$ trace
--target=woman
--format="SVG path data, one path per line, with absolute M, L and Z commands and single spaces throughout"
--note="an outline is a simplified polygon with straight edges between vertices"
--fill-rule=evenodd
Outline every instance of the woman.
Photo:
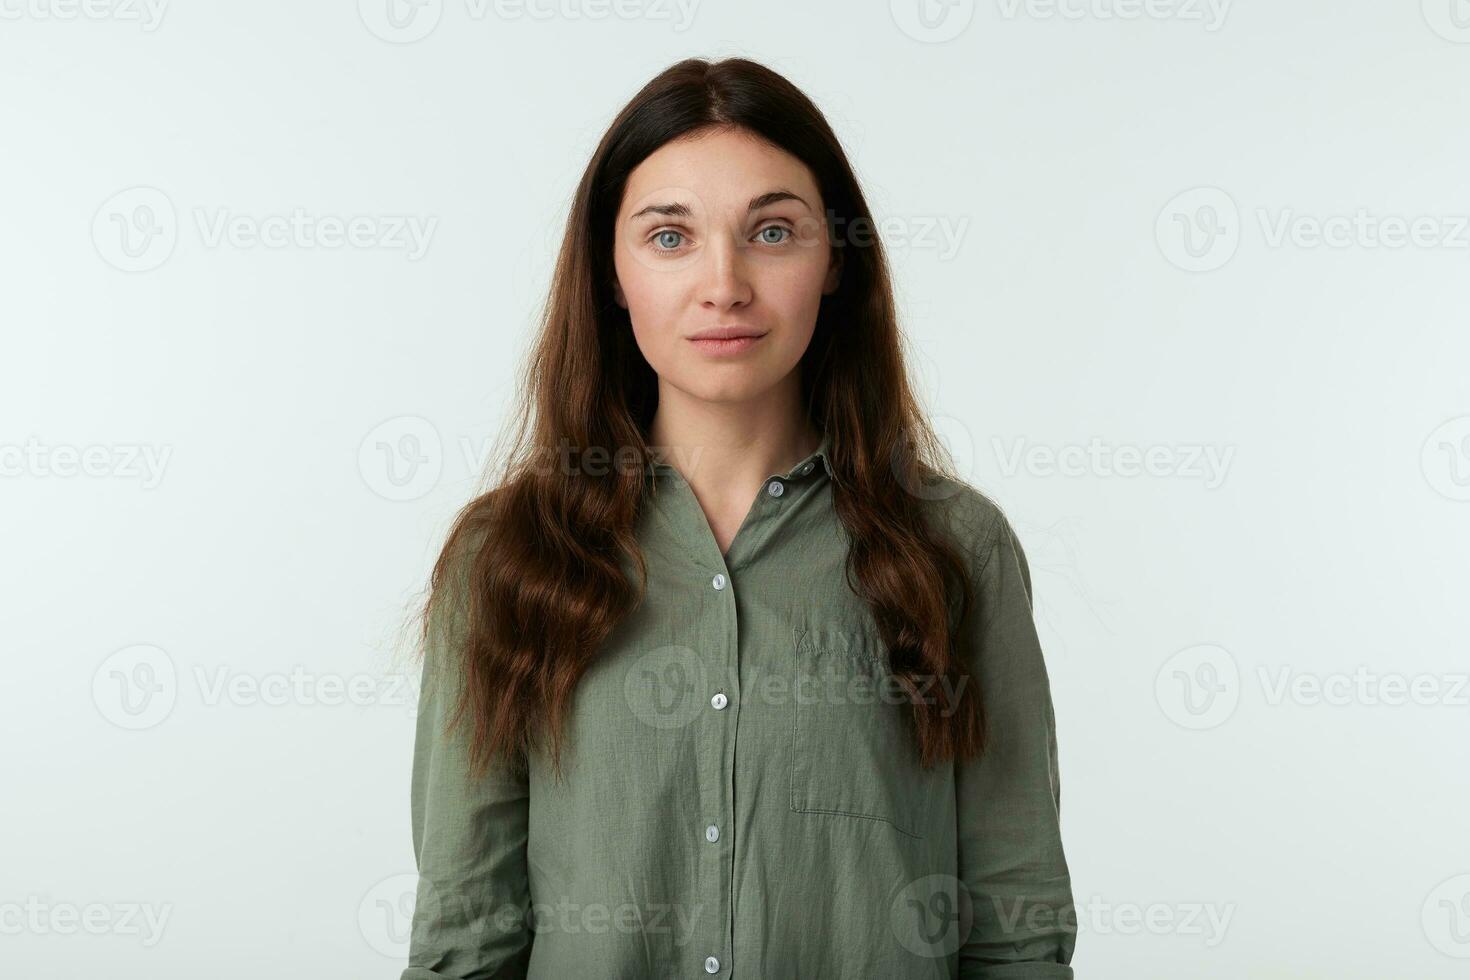
M 991 502 L 934 463 L 935 443 L 907 384 L 886 263 L 857 182 L 828 124 L 804 94 L 766 67 L 738 59 L 679 62 L 650 82 L 612 122 L 579 184 L 527 383 L 515 454 L 498 486 L 460 511 L 435 568 L 424 616 L 425 663 L 412 782 L 412 822 L 420 879 L 406 980 L 447 977 L 652 978 L 719 975 L 749 978 L 1069 977 L 1075 929 L 1059 827 L 1056 749 L 1048 679 L 1031 616 L 1029 570 L 1009 523 Z

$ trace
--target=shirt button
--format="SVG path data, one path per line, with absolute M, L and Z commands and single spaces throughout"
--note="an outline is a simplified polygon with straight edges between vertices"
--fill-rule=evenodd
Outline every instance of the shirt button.
M 719 838 L 719 830 L 716 825 L 710 824 L 705 830 L 705 836 L 708 842 L 717 842 Z
M 711 956 L 706 958 L 705 963 L 705 969 L 707 973 L 713 974 L 718 972 L 720 968 L 720 963 L 716 957 Z
M 780 497 L 784 491 L 784 485 L 778 480 L 774 480 L 768 486 L 768 494 L 773 497 Z
M 812 462 L 807 462 L 809 463 L 804 464 L 799 471 L 801 475 L 806 475 L 812 470 L 813 466 Z
M 716 693 L 711 699 L 712 706 L 717 710 L 723 710 L 729 701 L 724 693 Z
M 715 575 L 712 581 L 713 587 L 717 590 L 723 590 L 727 582 L 726 576 L 721 573 Z

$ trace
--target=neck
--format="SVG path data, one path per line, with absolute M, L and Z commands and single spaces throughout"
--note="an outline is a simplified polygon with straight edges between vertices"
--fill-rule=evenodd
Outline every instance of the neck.
M 693 487 L 727 488 L 743 494 L 743 488 L 760 484 L 767 476 L 785 471 L 817 448 L 821 437 L 800 406 L 796 392 L 782 394 L 772 391 L 746 402 L 708 402 L 661 386 L 659 405 L 649 431 L 649 441 L 655 454 L 678 470 Z

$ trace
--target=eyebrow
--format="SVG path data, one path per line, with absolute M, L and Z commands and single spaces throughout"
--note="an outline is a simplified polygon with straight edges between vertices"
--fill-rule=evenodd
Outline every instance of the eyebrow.
M 794 200 L 811 210 L 810 205 L 798 195 L 788 190 L 778 189 L 757 196 L 751 199 L 747 206 L 746 213 L 750 214 L 773 204 L 788 200 Z M 629 216 L 628 220 L 631 221 L 648 214 L 654 214 L 669 217 L 689 217 L 693 214 L 688 206 L 679 202 L 651 204 Z

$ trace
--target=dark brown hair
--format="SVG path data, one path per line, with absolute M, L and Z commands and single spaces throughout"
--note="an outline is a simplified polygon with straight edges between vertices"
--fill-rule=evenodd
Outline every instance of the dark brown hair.
M 449 592 L 464 597 L 453 617 L 461 694 L 452 721 L 472 716 L 472 760 L 481 772 L 497 753 L 522 766 L 527 753 L 549 736 L 552 762 L 559 775 L 563 730 L 575 688 L 613 628 L 640 603 L 647 571 L 635 533 L 654 456 L 645 439 L 657 404 L 657 378 L 636 345 L 627 313 L 612 295 L 614 224 L 630 172 L 662 145 L 708 127 L 733 127 L 762 139 L 800 159 L 815 177 L 835 246 L 845 248 L 839 288 L 823 298 L 814 333 L 800 366 L 804 407 L 815 428 L 830 435 L 834 507 L 850 538 L 847 580 L 871 610 L 889 653 L 892 672 L 909 693 L 912 727 L 923 763 L 978 755 L 984 742 L 981 696 L 953 645 L 953 631 L 970 603 L 965 555 L 926 520 L 922 487 L 935 485 L 941 449 L 908 384 L 886 258 L 876 237 L 844 243 L 838 230 L 873 227 L 871 215 L 836 136 L 816 106 L 786 78 L 751 60 L 683 60 L 657 75 L 621 110 L 596 148 L 575 192 L 539 332 L 520 385 L 512 451 L 496 485 L 459 510 L 432 573 L 421 634 L 427 642 L 437 606 Z M 567 446 L 586 454 L 592 447 L 633 465 L 562 467 L 546 463 Z M 623 573 L 624 558 L 640 571 L 637 584 Z M 922 684 L 922 679 L 950 678 L 951 684 Z

